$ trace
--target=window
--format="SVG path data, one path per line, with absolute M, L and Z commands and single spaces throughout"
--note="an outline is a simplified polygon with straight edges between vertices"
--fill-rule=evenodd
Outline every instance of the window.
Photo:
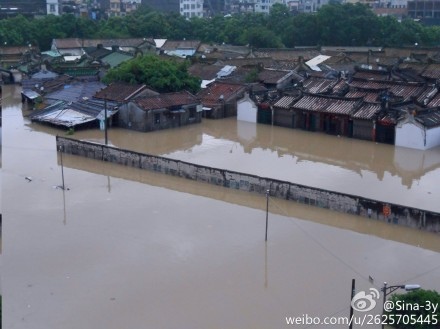
M 52 13 L 56 11 L 56 9 L 55 4 L 50 4 L 49 12 L 50 11 Z
M 160 113 L 156 113 L 155 115 L 154 113 L 154 123 L 156 124 L 160 124 Z

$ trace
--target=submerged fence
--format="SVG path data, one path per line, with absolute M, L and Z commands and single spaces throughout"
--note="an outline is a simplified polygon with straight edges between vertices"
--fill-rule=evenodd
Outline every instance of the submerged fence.
M 151 155 L 104 145 L 57 136 L 56 141 L 57 149 L 65 153 L 137 168 L 158 172 L 165 174 L 182 177 L 188 179 L 255 193 L 265 194 L 268 189 L 271 197 L 281 198 L 340 212 L 348 213 L 421 229 L 433 232 L 440 232 L 440 213 L 433 212 L 377 200 L 369 199 L 353 195 L 321 189 L 279 180 L 223 169 L 209 167 L 159 156 Z

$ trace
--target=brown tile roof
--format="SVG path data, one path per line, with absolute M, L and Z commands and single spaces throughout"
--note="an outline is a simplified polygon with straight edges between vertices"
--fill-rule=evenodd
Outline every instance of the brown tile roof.
M 259 72 L 258 77 L 258 79 L 264 83 L 269 84 L 275 84 L 283 78 L 290 74 L 291 76 L 292 72 L 293 71 L 275 70 L 264 69 L 263 71 Z
M 217 78 L 217 74 L 222 68 L 222 66 L 212 65 L 197 63 L 189 67 L 188 72 L 190 75 L 198 77 L 204 80 L 212 80 L 216 78 Z
M 185 105 L 198 104 L 199 100 L 195 96 L 185 90 L 180 92 L 162 94 L 155 96 L 151 96 L 139 98 L 135 99 L 134 101 L 138 106 L 144 110 L 149 111 L 147 110 L 161 109 L 179 106 Z
M 271 67 L 275 62 L 273 59 L 269 58 L 236 58 L 232 59 L 228 59 L 219 61 L 223 64 L 235 66 L 240 67 L 250 66 L 254 66 Z
M 132 84 L 123 83 L 119 82 L 116 82 L 109 85 L 105 88 L 96 93 L 94 97 L 100 99 L 105 99 L 118 102 L 123 102 L 129 100 L 137 94 L 146 89 L 147 89 L 146 85 Z
M 440 79 L 440 64 L 429 64 L 421 74 L 422 77 L 430 79 L 436 79 L 434 80 Z
M 244 85 L 238 84 L 227 83 L 219 82 L 214 82 L 204 89 L 200 91 L 197 95 L 200 98 L 203 105 L 215 105 L 220 103 L 220 99 L 222 95 L 225 102 L 227 102 L 236 97 L 240 96 L 244 92 L 246 88 Z
M 292 108 L 308 111 L 321 112 L 325 112 L 329 113 L 350 115 L 353 112 L 358 101 L 356 100 L 350 100 L 338 98 L 334 98 L 315 95 L 306 95 L 292 105 Z
M 382 80 L 382 81 L 386 80 L 390 80 L 390 78 L 389 73 L 385 71 L 381 72 L 377 71 L 356 71 L 352 76 L 360 79 L 377 80 Z
M 375 104 L 371 103 L 363 103 L 360 107 L 352 116 L 353 118 L 360 119 L 372 119 L 381 109 L 381 105 L 376 103 Z

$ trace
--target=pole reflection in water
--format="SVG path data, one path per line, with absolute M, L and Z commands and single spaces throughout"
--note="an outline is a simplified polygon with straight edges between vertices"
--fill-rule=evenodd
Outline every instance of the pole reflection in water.
M 417 282 L 426 289 L 440 290 L 440 244 L 438 235 L 363 218 L 354 217 L 277 199 L 270 199 L 271 235 L 267 245 L 262 239 L 266 199 L 262 196 L 67 155 L 62 159 L 70 190 L 62 201 L 53 186 L 60 183 L 54 135 L 60 130 L 30 124 L 23 116 L 19 97 L 6 97 L 3 106 L 3 191 L 3 211 L 6 233 L 2 257 L 2 294 L 7 303 L 4 309 L 4 327 L 21 329 L 72 328 L 208 328 L 212 327 L 249 329 L 278 328 L 284 326 L 286 317 L 307 314 L 315 316 L 343 316 L 348 315 L 347 286 L 354 277 L 358 291 L 378 286 L 368 280 L 371 275 L 377 282 Z M 256 172 L 267 166 L 282 175 L 306 175 L 308 165 L 315 168 L 313 178 L 332 174 L 332 179 L 358 181 L 355 177 L 362 174 L 372 187 L 379 181 L 396 187 L 396 193 L 405 201 L 405 197 L 419 191 L 438 193 L 427 181 L 437 178 L 439 168 L 435 160 L 421 172 L 410 177 L 412 191 L 408 194 L 394 163 L 395 151 L 390 158 L 388 146 L 366 146 L 366 153 L 354 154 L 343 139 L 339 139 L 353 159 L 344 158 L 340 147 L 332 150 L 322 137 L 304 143 L 305 133 L 269 127 L 257 128 L 257 140 L 235 138 L 238 129 L 230 119 L 219 122 L 208 121 L 196 127 L 187 127 L 168 133 L 142 134 L 113 129 L 109 133 L 110 142 L 120 147 L 131 145 L 143 152 L 150 151 L 222 165 L 247 166 Z M 74 138 L 101 138 L 98 130 L 75 133 Z M 273 134 L 273 143 L 259 141 L 266 133 Z M 318 143 L 323 143 L 321 157 L 317 153 Z M 229 150 L 236 141 L 238 146 L 231 154 Z M 25 182 L 25 176 L 33 177 L 32 183 Z

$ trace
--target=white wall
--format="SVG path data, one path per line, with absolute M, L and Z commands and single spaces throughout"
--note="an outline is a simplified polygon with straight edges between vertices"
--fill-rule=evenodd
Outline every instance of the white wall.
M 425 133 L 422 127 L 410 122 L 400 124 L 396 125 L 396 129 L 395 134 L 396 132 L 395 145 L 400 146 L 418 149 L 426 149 L 425 142 Z
M 237 120 L 240 121 L 244 121 L 256 123 L 257 121 L 257 107 L 255 103 L 251 100 L 247 94 L 246 93 L 245 97 L 237 101 Z
M 440 126 L 433 128 L 427 130 L 427 143 L 426 148 L 431 148 L 435 147 L 440 146 Z

